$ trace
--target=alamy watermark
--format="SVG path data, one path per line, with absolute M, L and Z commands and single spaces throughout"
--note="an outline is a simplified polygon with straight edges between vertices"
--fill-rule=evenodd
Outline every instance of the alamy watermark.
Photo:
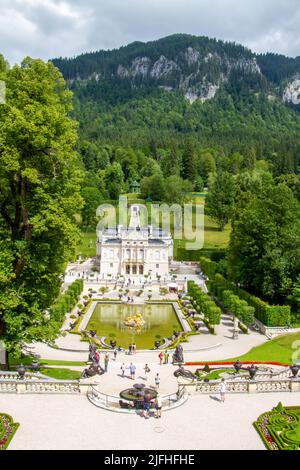
M 185 250 L 199 250 L 203 248 L 204 244 L 204 205 L 188 203 L 182 205 L 178 204 L 169 205 L 164 203 L 160 204 L 136 204 L 132 203 L 128 204 L 128 200 L 126 196 L 120 196 L 118 206 L 111 204 L 102 204 L 97 208 L 96 215 L 100 219 L 96 229 L 98 238 L 100 238 L 102 233 L 105 229 L 118 230 L 118 226 L 130 230 L 130 207 L 134 206 L 137 208 L 136 223 L 139 229 L 146 228 L 150 230 L 156 229 L 156 236 L 165 236 L 171 233 L 173 240 L 185 241 Z
M 0 80 L 0 105 L 6 103 L 6 86 L 5 82 Z

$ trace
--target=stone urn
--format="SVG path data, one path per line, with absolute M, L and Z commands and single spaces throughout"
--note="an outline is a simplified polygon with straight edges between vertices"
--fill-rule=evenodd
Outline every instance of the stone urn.
M 19 379 L 22 380 L 24 379 L 26 370 L 23 364 L 22 364 L 17 367 L 17 371 L 19 376 Z
M 242 367 L 242 365 L 239 360 L 237 360 L 234 365 L 234 370 L 235 368 L 236 373 L 239 373 Z
M 96 336 L 96 330 L 90 330 L 89 333 L 92 338 Z
M 158 340 L 156 340 L 155 343 L 155 347 L 157 350 L 160 346 L 161 342 Z
M 38 361 L 34 360 L 35 361 L 32 361 L 31 367 L 34 372 L 38 372 L 40 368 L 40 365 Z
M 294 364 L 290 367 L 291 373 L 292 371 L 293 378 L 297 378 L 300 367 L 298 365 Z
M 254 380 L 258 369 L 253 363 L 248 369 L 251 381 L 252 380 Z
M 117 344 L 118 343 L 114 340 L 111 340 L 110 343 L 110 344 L 113 350 L 116 346 Z

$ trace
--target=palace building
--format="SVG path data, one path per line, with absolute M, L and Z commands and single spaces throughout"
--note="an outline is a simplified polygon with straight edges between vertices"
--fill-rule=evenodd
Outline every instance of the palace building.
M 106 229 L 102 231 L 97 242 L 97 255 L 100 260 L 100 274 L 105 275 L 109 274 L 113 276 L 121 275 L 130 276 L 154 275 L 163 276 L 169 274 L 169 264 L 173 258 L 173 241 L 170 233 L 166 233 L 161 229 L 151 226 L 145 227 L 141 227 L 140 222 L 140 207 L 136 205 L 131 206 L 130 221 L 129 227 L 125 227 L 121 225 L 114 229 Z

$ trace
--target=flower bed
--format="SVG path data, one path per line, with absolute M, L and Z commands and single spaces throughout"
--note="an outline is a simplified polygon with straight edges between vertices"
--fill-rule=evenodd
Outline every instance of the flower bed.
M 213 366 L 214 365 L 218 366 L 227 365 L 234 365 L 235 361 L 221 362 L 210 362 L 206 361 L 202 362 L 198 361 L 193 361 L 195 362 L 186 362 L 185 365 L 188 366 L 199 366 L 208 364 Z M 274 362 L 252 361 L 241 361 L 242 366 L 243 365 L 250 365 L 254 364 L 261 365 L 269 365 L 287 367 L 290 365 L 278 362 Z
M 4 414 L 0 413 L 0 451 L 5 450 L 8 446 L 16 431 L 19 426 L 19 424 L 18 423 L 14 423 L 12 417 L 6 414 Z
M 280 402 L 273 410 L 262 414 L 253 425 L 260 435 L 265 445 L 268 450 L 300 450 L 300 407 L 284 407 Z

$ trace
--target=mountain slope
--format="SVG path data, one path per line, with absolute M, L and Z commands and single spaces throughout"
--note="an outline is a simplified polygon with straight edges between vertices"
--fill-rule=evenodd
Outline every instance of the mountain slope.
M 272 160 L 275 153 L 292 155 L 290 167 L 294 172 L 300 163 L 300 117 L 297 101 L 300 90 L 300 58 L 293 59 L 274 54 L 256 55 L 243 46 L 203 37 L 178 34 L 147 43 L 136 42 L 116 50 L 89 53 L 70 59 L 54 59 L 54 63 L 63 73 L 74 93 L 75 115 L 80 123 L 81 139 L 96 142 L 99 147 L 108 144 L 130 146 L 152 152 L 154 148 L 182 147 L 182 138 L 191 134 L 202 148 L 210 146 L 227 154 L 234 151 L 255 153 L 257 157 Z

